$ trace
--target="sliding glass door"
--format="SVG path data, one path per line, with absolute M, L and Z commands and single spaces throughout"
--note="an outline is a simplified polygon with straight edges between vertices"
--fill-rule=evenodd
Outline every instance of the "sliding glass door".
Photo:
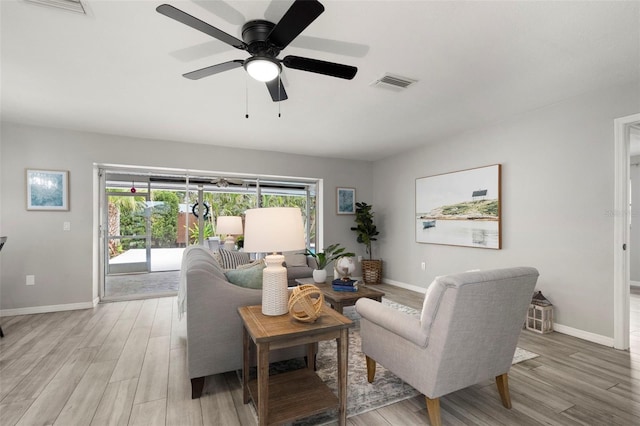
M 259 207 L 285 206 L 298 207 L 302 211 L 306 226 L 307 246 L 314 249 L 316 239 L 316 180 L 265 178 L 254 176 L 236 176 L 229 178 L 183 171 L 151 171 L 126 167 L 101 168 L 99 172 L 102 196 L 100 197 L 102 262 L 101 267 L 101 298 L 109 300 L 131 299 L 176 294 L 179 283 L 179 272 L 183 250 L 191 244 L 207 245 L 208 239 L 225 238 L 216 232 L 216 219 L 221 216 L 243 216 L 247 209 Z M 237 239 L 241 248 L 242 239 L 240 235 Z
M 106 195 L 108 210 L 107 226 L 106 230 L 107 274 L 138 273 L 151 271 L 151 242 L 149 196 L 148 192 L 135 194 L 123 192 L 108 192 Z

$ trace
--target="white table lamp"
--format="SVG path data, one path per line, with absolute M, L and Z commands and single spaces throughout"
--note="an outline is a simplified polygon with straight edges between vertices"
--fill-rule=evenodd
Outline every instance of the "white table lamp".
M 306 247 L 301 210 L 295 207 L 274 207 L 268 208 L 250 209 L 246 211 L 245 221 L 244 248 L 246 252 L 271 253 L 265 257 L 266 268 L 263 270 L 262 311 L 264 315 L 274 316 L 286 314 L 288 310 L 288 299 L 287 270 L 282 266 L 284 256 L 275 252 L 302 250 Z
M 227 250 L 235 250 L 235 240 L 234 235 L 243 235 L 243 231 L 242 218 L 239 216 L 219 216 L 216 221 L 216 233 L 220 235 L 226 235 L 223 248 Z

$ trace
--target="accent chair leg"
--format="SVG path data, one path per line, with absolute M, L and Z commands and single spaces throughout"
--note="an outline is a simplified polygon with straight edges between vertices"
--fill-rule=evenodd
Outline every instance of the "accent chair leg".
M 204 387 L 205 377 L 200 377 L 196 378 L 192 378 L 191 381 L 192 395 L 192 399 L 197 399 L 201 397 L 202 393 Z
M 438 398 L 431 399 L 431 398 L 425 396 L 428 413 L 431 426 L 441 426 L 440 402 Z
M 512 408 L 508 383 L 508 373 L 505 373 L 499 376 L 496 376 L 496 384 L 504 407 L 508 408 L 508 409 Z
M 364 356 L 366 357 L 367 377 L 368 382 L 371 383 L 374 381 L 376 369 L 376 361 L 369 357 L 370 356 Z

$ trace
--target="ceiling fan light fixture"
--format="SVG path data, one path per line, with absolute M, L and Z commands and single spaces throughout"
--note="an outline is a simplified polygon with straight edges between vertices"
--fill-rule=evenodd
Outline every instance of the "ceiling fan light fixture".
M 281 73 L 281 65 L 277 60 L 266 57 L 252 57 L 245 60 L 244 67 L 249 75 L 257 81 L 266 82 L 274 79 Z

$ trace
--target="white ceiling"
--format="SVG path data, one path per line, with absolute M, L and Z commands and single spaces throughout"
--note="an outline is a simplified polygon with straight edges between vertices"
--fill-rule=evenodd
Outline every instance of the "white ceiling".
M 337 1 L 321 0 L 327 10 L 279 55 L 297 55 L 358 66 L 358 75 L 350 81 L 285 68 L 285 86 L 290 99 L 281 103 L 282 118 L 278 118 L 278 103 L 272 102 L 264 85 L 249 79 L 242 68 L 194 81 L 181 77 L 183 73 L 234 59 L 244 59 L 249 55 L 155 12 L 161 1 L 84 1 L 90 13 L 86 16 L 30 4 L 22 0 L 1 0 L 1 49 L 2 117 L 6 121 L 142 137 L 353 159 L 377 160 L 398 152 L 490 124 L 585 92 L 640 79 L 640 2 L 527 2 Z M 165 1 L 239 38 L 243 21 L 260 18 L 277 22 L 292 1 Z M 387 71 L 420 81 L 402 93 L 369 86 Z M 244 118 L 248 103 L 250 119 Z

